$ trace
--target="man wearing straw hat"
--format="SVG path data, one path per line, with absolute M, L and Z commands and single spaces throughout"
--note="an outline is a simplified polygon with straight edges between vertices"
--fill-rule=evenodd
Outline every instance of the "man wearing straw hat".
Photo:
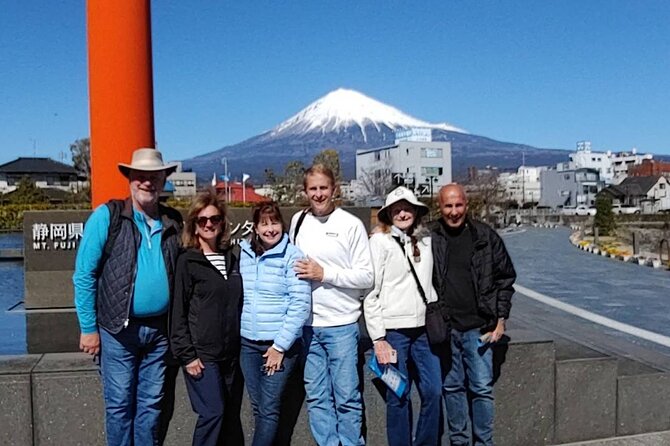
M 159 204 L 159 195 L 163 189 L 167 176 L 176 169 L 176 164 L 165 164 L 159 151 L 149 148 L 142 148 L 133 152 L 131 164 L 119 163 L 118 168 L 129 181 L 130 197 L 124 200 L 113 200 L 97 208 L 87 221 L 77 255 L 74 274 L 75 304 L 81 331 L 80 348 L 85 352 L 99 357 L 106 412 L 106 432 L 108 445 L 152 445 L 158 443 L 158 427 L 166 365 L 165 361 L 168 345 L 166 317 L 172 289 L 172 284 L 181 228 L 181 216 L 176 210 Z

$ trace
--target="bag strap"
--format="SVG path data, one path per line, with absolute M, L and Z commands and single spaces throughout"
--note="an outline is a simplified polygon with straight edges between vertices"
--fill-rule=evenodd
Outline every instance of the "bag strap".
M 421 284 L 418 277 L 413 264 L 410 258 L 406 255 L 404 246 L 400 239 L 396 237 L 392 236 L 392 238 L 396 241 L 400 248 L 404 256 L 407 260 L 409 264 L 412 274 L 415 280 L 420 294 L 424 304 L 428 307 L 428 302 L 426 298 L 425 293 Z
M 299 231 L 299 230 L 309 210 L 310 209 L 306 209 L 304 210 L 303 210 L 300 216 L 297 221 L 293 236 L 293 242 L 295 245 Z

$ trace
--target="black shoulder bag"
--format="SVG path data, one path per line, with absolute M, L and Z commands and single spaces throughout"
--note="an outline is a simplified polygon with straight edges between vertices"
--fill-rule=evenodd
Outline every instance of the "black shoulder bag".
M 427 336 L 430 344 L 436 345 L 446 343 L 450 338 L 450 326 L 448 318 L 443 311 L 443 307 L 440 301 L 432 302 L 428 302 L 423 288 L 416 273 L 413 263 L 406 255 L 404 246 L 398 237 L 392 237 L 398 244 L 405 258 L 407 258 L 412 274 L 415 280 L 422 299 L 426 307 L 425 320 L 425 327 Z

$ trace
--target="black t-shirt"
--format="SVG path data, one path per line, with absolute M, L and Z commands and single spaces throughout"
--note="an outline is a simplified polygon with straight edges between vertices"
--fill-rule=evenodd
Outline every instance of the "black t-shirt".
M 446 228 L 445 232 L 448 246 L 447 273 L 445 282 L 446 302 L 452 322 L 453 328 L 462 331 L 483 327 L 487 321 L 479 315 L 474 285 L 472 281 L 471 262 L 473 254 L 473 242 L 471 232 L 467 225 L 457 229 Z

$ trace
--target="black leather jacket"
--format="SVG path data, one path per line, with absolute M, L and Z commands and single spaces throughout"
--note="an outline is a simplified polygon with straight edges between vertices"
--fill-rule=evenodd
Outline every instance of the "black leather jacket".
M 508 319 L 511 307 L 511 299 L 514 292 L 513 285 L 517 276 L 511 260 L 500 236 L 486 224 L 466 218 L 465 224 L 469 226 L 473 241 L 473 254 L 471 262 L 472 277 L 480 315 L 487 319 L 487 326 L 494 326 L 499 318 Z M 445 224 L 441 218 L 431 229 L 434 264 L 433 279 L 435 288 L 441 300 L 445 300 L 444 278 L 446 277 L 449 251 L 449 247 L 445 233 Z

